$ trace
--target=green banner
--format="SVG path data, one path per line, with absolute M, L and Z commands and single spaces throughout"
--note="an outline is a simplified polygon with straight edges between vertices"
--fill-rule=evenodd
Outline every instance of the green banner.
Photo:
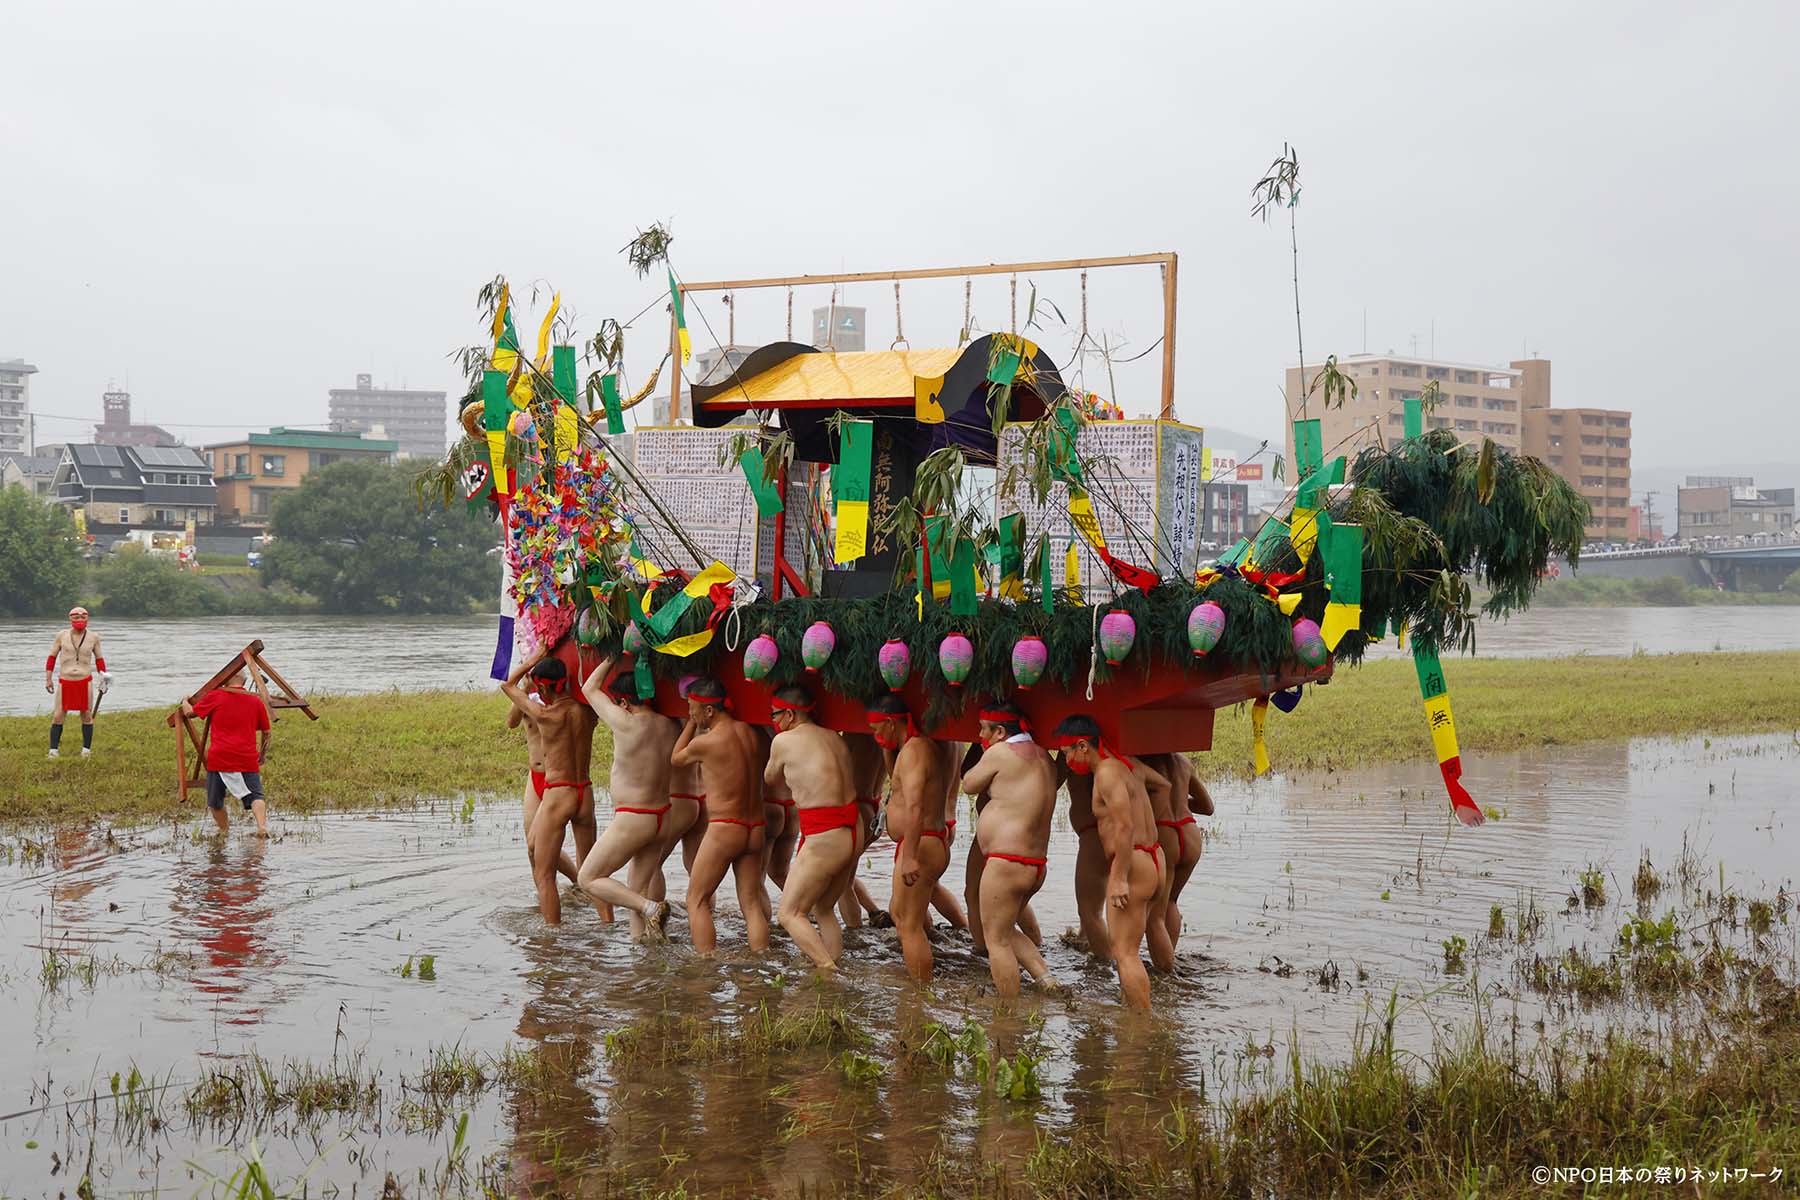
M 601 378 L 601 397 L 607 420 L 607 430 L 610 437 L 626 433 L 626 427 L 623 421 L 618 374 L 609 372 Z
M 1221 565 L 1232 566 L 1241 566 L 1250 548 L 1248 539 L 1240 538 L 1217 560 Z
M 989 382 L 1003 385 L 1011 383 L 1016 376 L 1022 360 L 1019 351 L 1015 348 L 1000 349 L 991 359 L 987 378 Z
M 831 486 L 834 503 L 845 501 L 868 503 L 871 498 L 870 492 L 873 452 L 873 422 L 869 420 L 845 421 L 841 426 L 839 460 L 834 466 L 831 475 Z
M 1421 648 L 1415 643 L 1413 655 L 1423 700 L 1428 700 L 1447 693 L 1447 686 L 1439 658 L 1435 652 Z
M 1296 502 L 1300 507 L 1321 508 L 1321 496 L 1325 486 L 1345 482 L 1347 458 L 1338 455 L 1328 466 L 1314 469 L 1310 474 L 1305 474 L 1297 487 Z
M 1024 567 L 1022 546 L 1025 526 L 1023 514 L 1013 513 L 1001 518 L 998 524 L 999 544 L 994 548 L 1000 581 L 999 592 L 1001 596 L 1016 599 L 1024 597 L 1022 579 Z
M 647 650 L 638 657 L 634 670 L 634 682 L 639 701 L 650 701 L 655 695 L 655 683 Z
M 694 598 L 682 590 L 671 597 L 645 622 L 655 636 L 650 639 L 654 644 L 668 641 L 675 626 L 693 602 Z
M 958 615 L 976 615 L 978 599 L 978 577 L 976 545 L 972 539 L 961 538 L 956 541 L 950 567 L 950 581 L 951 585 L 950 608 L 952 613 Z
M 1319 542 L 1327 582 L 1331 589 L 1330 600 L 1335 603 L 1361 605 L 1364 530 L 1360 525 L 1344 524 L 1321 530 Z
M 552 380 L 559 397 L 564 402 L 574 408 L 578 392 L 576 365 L 576 347 L 559 345 L 552 348 Z
M 1321 419 L 1299 420 L 1293 423 L 1295 446 L 1295 465 L 1297 474 L 1303 479 L 1323 466 L 1323 449 Z
M 1423 433 L 1423 403 L 1421 398 L 1414 397 L 1403 400 L 1403 433 L 1405 438 L 1415 438 Z
M 1059 407 L 1055 413 L 1055 420 L 1049 432 L 1049 459 L 1053 478 L 1074 486 L 1081 486 L 1084 482 L 1077 452 L 1078 420 L 1074 412 L 1066 407 Z
M 1290 530 L 1287 524 L 1273 517 L 1269 517 L 1256 535 L 1252 543 L 1250 556 L 1258 569 L 1268 570 L 1273 564 L 1280 543 L 1288 539 Z
M 506 394 L 507 375 L 502 372 L 489 370 L 483 372 L 481 392 L 484 429 L 490 432 L 504 432 L 514 408 Z
M 766 477 L 766 462 L 760 449 L 752 448 L 745 451 L 739 461 L 754 496 L 759 517 L 768 518 L 785 510 L 777 485 Z

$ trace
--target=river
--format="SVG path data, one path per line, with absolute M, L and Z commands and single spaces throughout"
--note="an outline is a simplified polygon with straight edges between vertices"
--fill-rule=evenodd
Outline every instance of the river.
M 1339 775 L 1220 784 L 1207 852 L 1182 902 L 1189 919 L 1174 974 L 1155 979 L 1151 1017 L 1124 1018 L 1111 974 L 1057 936 L 1075 922 L 1069 879 L 1076 841 L 1059 806 L 1046 884 L 1035 900 L 1060 998 L 1027 989 L 1020 1012 L 997 1009 L 966 934 L 942 932 L 932 992 L 908 984 L 892 932 L 853 931 L 840 976 L 815 983 L 785 938 L 764 957 L 747 952 L 730 885 L 720 891 L 721 956 L 696 958 L 678 916 L 669 946 L 639 946 L 571 901 L 562 928 L 545 928 L 534 910 L 514 801 L 427 804 L 393 813 L 274 819 L 275 840 L 205 837 L 199 824 L 0 831 L 0 1039 L 0 1191 L 10 1195 L 74 1193 L 54 1163 L 88 1162 L 98 1194 L 189 1195 L 237 1167 L 252 1140 L 277 1182 L 309 1170 L 320 1194 L 381 1193 L 386 1172 L 423 1191 L 460 1191 L 437 1177 L 462 1113 L 483 1179 L 567 1186 L 599 1163 L 691 1192 L 833 1190 L 869 1173 L 904 1179 L 939 1153 L 1021 1162 L 1044 1136 L 1079 1122 L 1134 1128 L 1131 1105 L 1144 1102 L 1148 1137 L 1174 1112 L 1281 1072 L 1295 1036 L 1308 1053 L 1337 1059 L 1395 995 L 1399 1043 L 1417 1051 L 1478 1012 L 1549 1037 L 1605 1019 L 1655 1022 L 1655 1013 L 1558 1007 L 1521 982 L 1530 961 L 1578 946 L 1601 958 L 1617 945 L 1641 854 L 1669 879 L 1664 899 L 1716 889 L 1778 905 L 1777 943 L 1788 946 L 1800 741 L 1774 736 L 1624 742 L 1472 759 L 1464 781 L 1499 816 L 1477 831 L 1450 823 L 1436 769 L 1426 762 Z M 692 1037 L 646 1064 L 629 1047 L 670 1015 L 695 1018 L 708 1037 L 735 1035 L 823 1002 L 849 1008 L 881 1073 L 859 1085 L 837 1052 L 797 1051 L 759 1067 L 707 1057 L 718 1043 Z M 256 1051 L 277 1071 L 283 1057 L 370 1075 L 381 1100 L 305 1121 L 290 1107 L 209 1116 L 188 1106 L 209 1069 L 231 1069 Z M 1000 1051 L 1036 1046 L 1044 1096 L 1028 1106 L 997 1106 L 961 1074 L 933 1075 L 905 1050 L 934 1021 L 955 1032 L 979 1022 Z M 484 1057 L 522 1048 L 556 1069 L 428 1105 L 418 1079 L 451 1046 Z M 861 875 L 884 898 L 892 862 L 884 841 L 862 856 Z M 1583 871 L 1602 879 L 1609 900 L 1590 907 L 1571 898 Z M 149 1101 L 117 1098 L 133 1069 L 158 1092 Z M 1446 968 L 1446 941 L 1467 941 L 1467 968 Z M 958 840 L 948 881 L 958 888 L 967 841 Z M 677 854 L 670 864 L 669 895 L 685 890 Z M 1488 934 L 1497 908 L 1507 933 Z
M 255 638 L 264 641 L 266 658 L 304 695 L 485 687 L 495 644 L 494 617 L 390 618 L 292 616 L 286 617 L 221 617 L 187 620 L 95 619 L 115 682 L 103 704 L 118 709 L 172 704 Z M 1478 657 L 1516 657 L 1800 649 L 1800 608 L 1760 606 L 1689 608 L 1539 608 L 1505 621 L 1483 622 L 1478 639 Z M 61 622 L 27 619 L 0 625 L 0 660 L 9 663 L 18 684 L 0 691 L 0 715 L 48 714 L 49 700 L 35 671 Z M 1371 651 L 1376 658 L 1395 655 L 1392 646 Z

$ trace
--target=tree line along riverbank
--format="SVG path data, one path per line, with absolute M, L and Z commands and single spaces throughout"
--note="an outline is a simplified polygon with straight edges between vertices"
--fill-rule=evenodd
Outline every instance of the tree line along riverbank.
M 1452 661 L 1447 672 L 1464 756 L 1638 736 L 1800 731 L 1800 651 L 1768 652 Z M 320 722 L 290 713 L 279 722 L 266 775 L 274 807 L 294 812 L 374 806 L 518 791 L 525 772 L 522 738 L 504 726 L 508 703 L 493 692 L 442 691 L 313 697 Z M 93 760 L 45 760 L 46 717 L 0 717 L 0 820 L 173 819 L 198 815 L 198 798 L 184 808 L 175 798 L 174 737 L 160 708 L 101 713 Z M 1276 770 L 1291 774 L 1434 760 L 1409 661 L 1379 661 L 1340 670 L 1328 685 L 1312 687 L 1293 714 L 1270 713 L 1267 745 Z M 1245 706 L 1216 714 L 1213 750 L 1199 757 L 1203 778 L 1243 778 L 1250 772 L 1250 719 Z M 595 739 L 593 774 L 604 781 L 611 745 L 602 726 Z

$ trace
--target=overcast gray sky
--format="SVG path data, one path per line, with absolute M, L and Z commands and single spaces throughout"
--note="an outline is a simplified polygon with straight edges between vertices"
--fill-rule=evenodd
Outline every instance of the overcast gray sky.
M 1309 356 L 1355 353 L 1366 346 L 1492 364 L 1532 351 L 1555 360 L 1555 401 L 1635 410 L 1635 466 L 1800 457 L 1800 417 L 1790 376 L 1800 271 L 1795 132 L 1800 5 L 1632 3 L 1138 5 L 595 3 L 209 5 L 163 2 L 7 5 L 0 89 L 0 355 L 35 362 L 34 408 L 95 419 L 108 381 L 130 382 L 140 420 L 220 424 L 178 430 L 195 443 L 270 424 L 323 422 L 327 390 L 370 371 L 381 381 L 459 389 L 448 351 L 477 339 L 474 291 L 493 274 L 560 287 L 588 333 L 601 316 L 627 317 L 655 298 L 616 252 L 640 224 L 671 222 L 674 266 L 687 279 L 1171 250 L 1181 253 L 1178 412 L 1186 420 L 1278 435 L 1280 368 L 1295 357 L 1286 230 L 1250 219 L 1246 192 L 1286 139 L 1299 148 L 1301 280 Z M 1160 295 L 1154 269 L 1091 278 L 1090 325 L 1140 352 L 1158 336 Z M 913 346 L 952 344 L 961 318 L 960 284 L 905 290 L 904 329 Z M 739 342 L 782 337 L 786 297 L 774 291 L 740 298 Z M 892 337 L 892 288 L 865 284 L 842 299 L 871 306 L 871 344 Z M 657 307 L 630 334 L 634 372 L 649 370 L 667 336 Z M 1155 405 L 1155 354 L 1117 380 L 1128 411 Z M 983 328 L 1007 327 L 1006 281 L 976 284 L 974 314 Z M 723 306 L 710 297 L 689 317 L 697 348 L 726 335 Z M 1077 320 L 1074 277 L 1041 276 L 1037 287 Z M 47 419 L 41 440 L 85 435 L 82 425 Z M 1073 338 L 1056 325 L 1039 339 L 1060 358 Z M 800 336 L 820 292 L 795 297 Z

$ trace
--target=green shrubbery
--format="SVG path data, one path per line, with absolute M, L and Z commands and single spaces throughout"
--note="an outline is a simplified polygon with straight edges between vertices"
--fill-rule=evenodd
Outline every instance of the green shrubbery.
M 0 615 L 12 617 L 61 615 L 76 601 L 81 579 L 81 560 L 71 516 L 61 505 L 44 503 L 19 484 L 0 490 Z
M 181 569 L 172 559 L 150 555 L 138 545 L 124 545 L 93 570 L 90 583 L 99 596 L 91 603 L 96 612 L 106 616 L 175 617 L 238 614 L 255 615 L 309 611 L 317 608 L 316 602 L 290 591 L 275 591 L 249 587 L 228 589 L 222 580 Z
M 1748 605 L 1800 603 L 1800 572 L 1795 572 L 1778 592 L 1722 592 L 1712 588 L 1693 585 L 1675 576 L 1630 579 L 1590 576 L 1548 582 L 1534 595 L 1533 604 L 1552 607 L 1599 606 L 1641 606 Z

